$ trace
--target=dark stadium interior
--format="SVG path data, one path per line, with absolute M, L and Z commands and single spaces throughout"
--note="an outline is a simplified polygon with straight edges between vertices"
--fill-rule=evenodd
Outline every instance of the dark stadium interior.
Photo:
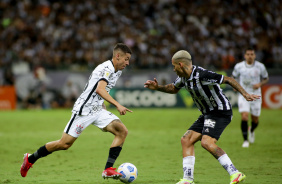
M 166 71 L 171 68 L 171 57 L 174 52 L 180 49 L 188 50 L 192 54 L 194 64 L 199 65 L 205 68 L 230 73 L 235 64 L 243 59 L 244 49 L 250 46 L 256 49 L 257 59 L 266 65 L 270 75 L 281 75 L 282 67 L 282 5 L 279 0 L 265 0 L 257 1 L 249 0 L 227 1 L 213 0 L 209 1 L 201 0 L 196 1 L 180 0 L 146 0 L 142 1 L 130 0 L 81 1 L 77 0 L 43 0 L 39 1 L 35 0 L 18 1 L 14 0 L 1 0 L 0 5 L 0 15 L 1 19 L 0 34 L 0 85 L 14 85 L 18 76 L 29 74 L 41 67 L 46 71 L 59 72 L 63 71 L 74 72 L 90 72 L 100 63 L 111 58 L 112 45 L 118 42 L 122 42 L 130 46 L 133 52 L 128 72 L 148 73 L 146 71 Z

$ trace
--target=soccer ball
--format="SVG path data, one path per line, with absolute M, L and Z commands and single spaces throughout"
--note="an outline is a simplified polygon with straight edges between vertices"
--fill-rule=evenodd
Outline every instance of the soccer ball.
M 138 173 L 137 169 L 133 164 L 129 163 L 124 163 L 122 164 L 118 167 L 117 173 L 118 172 L 122 174 L 121 178 L 120 176 L 120 181 L 122 181 L 124 183 L 130 183 L 137 179 Z

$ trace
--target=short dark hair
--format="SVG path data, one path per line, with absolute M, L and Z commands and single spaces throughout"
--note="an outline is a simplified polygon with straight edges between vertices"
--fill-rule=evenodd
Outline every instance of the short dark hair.
M 245 49 L 245 53 L 248 51 L 254 51 L 256 50 L 252 47 L 249 47 Z
M 119 50 L 123 51 L 121 52 L 132 54 L 132 52 L 130 48 L 126 45 L 123 43 L 117 43 L 114 48 L 114 51 Z

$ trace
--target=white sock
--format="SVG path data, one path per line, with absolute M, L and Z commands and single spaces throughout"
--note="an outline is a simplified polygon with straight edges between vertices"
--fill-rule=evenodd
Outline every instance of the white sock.
M 220 156 L 218 159 L 219 162 L 229 174 L 230 175 L 234 174 L 235 173 L 239 171 L 235 168 L 235 167 L 230 159 L 227 154 L 223 154 L 225 155 Z
M 184 172 L 183 178 L 185 179 L 192 180 L 192 182 L 194 178 L 193 176 L 194 170 L 195 160 L 195 156 L 186 156 L 188 157 L 184 157 L 183 160 L 183 174 Z

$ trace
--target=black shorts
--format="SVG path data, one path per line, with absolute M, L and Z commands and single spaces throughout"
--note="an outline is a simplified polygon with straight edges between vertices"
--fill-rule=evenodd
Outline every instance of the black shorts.
M 224 130 L 231 121 L 232 119 L 232 112 L 227 111 L 227 113 L 223 111 L 224 112 L 220 112 L 216 111 L 217 112 L 212 112 L 208 114 L 200 115 L 199 117 L 192 125 L 188 130 L 192 130 L 196 132 L 200 133 L 203 135 L 207 135 L 218 140 Z

